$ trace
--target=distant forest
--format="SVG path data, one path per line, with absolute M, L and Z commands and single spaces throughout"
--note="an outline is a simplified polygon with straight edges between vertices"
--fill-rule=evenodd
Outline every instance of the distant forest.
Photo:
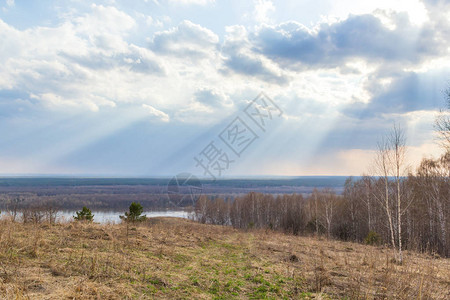
M 78 210 L 84 205 L 96 210 L 120 210 L 127 209 L 131 202 L 140 202 L 146 209 L 177 208 L 192 206 L 188 189 L 179 190 L 179 194 L 172 194 L 169 199 L 167 186 L 170 180 L 169 178 L 52 178 L 33 177 L 13 178 L 2 177 L 0 181 L 0 209 L 5 210 L 28 208 L 38 208 L 44 206 L 50 206 L 62 210 Z M 346 177 L 302 177 L 275 179 L 223 179 L 215 182 L 202 180 L 202 188 L 199 193 L 213 198 L 220 197 L 231 200 L 252 191 L 277 195 L 297 193 L 306 195 L 311 193 L 314 188 L 332 187 L 338 193 L 342 193 Z
M 151 178 L 113 178 L 67 177 L 0 177 L 0 187 L 72 187 L 83 186 L 87 187 L 92 186 L 135 186 L 139 185 L 146 186 L 166 186 L 171 178 L 167 177 Z M 264 187 L 278 187 L 282 186 L 293 187 L 321 187 L 325 186 L 330 187 L 342 187 L 346 178 L 345 176 L 300 176 L 298 177 L 264 178 L 258 179 L 220 179 L 215 181 L 204 179 L 201 180 L 202 184 L 208 187 L 224 187 L 241 188 Z

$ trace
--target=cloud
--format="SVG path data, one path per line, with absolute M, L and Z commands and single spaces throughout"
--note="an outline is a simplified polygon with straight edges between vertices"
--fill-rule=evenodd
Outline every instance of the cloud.
M 428 9 L 439 8 L 443 8 L 450 5 L 450 3 L 446 0 L 422 0 L 422 1 Z
M 166 69 L 160 58 L 148 49 L 126 42 L 127 34 L 135 25 L 133 18 L 113 7 L 106 7 L 99 5 L 92 5 L 89 12 L 84 12 L 76 16 L 69 15 L 64 17 L 61 23 L 52 27 L 37 26 L 24 30 L 19 30 L 0 20 L 0 35 L 5 44 L 0 49 L 0 62 L 5 68 L 0 69 L 0 88 L 13 91 L 20 90 L 33 98 L 27 97 L 35 107 L 40 106 L 47 109 L 71 112 L 76 108 L 97 111 L 103 107 L 115 107 L 115 103 L 133 101 L 146 103 L 153 98 L 146 88 L 155 76 L 162 79 L 166 73 Z
M 92 4 L 89 12 L 82 15 L 82 16 L 74 18 L 74 22 L 76 25 L 77 31 L 92 35 L 95 35 L 101 33 L 120 33 L 127 32 L 136 25 L 135 20 L 129 15 L 113 6 L 107 6 Z
M 254 10 L 254 19 L 258 22 L 265 23 L 263 22 L 268 22 L 269 19 L 268 14 L 275 11 L 275 6 L 274 6 L 272 1 L 268 0 L 254 0 L 255 9 Z
M 77 35 L 85 39 L 88 43 L 105 51 L 112 51 L 126 48 L 127 43 L 123 41 L 123 37 L 126 36 L 129 31 L 136 26 L 136 21 L 130 16 L 124 12 L 119 10 L 115 7 L 92 4 L 89 12 L 85 13 L 80 16 L 71 18 L 69 22 L 73 24 L 73 29 Z
M 217 121 L 217 116 L 214 115 L 214 110 L 212 107 L 204 105 L 195 101 L 180 109 L 175 112 L 174 119 L 182 123 L 187 124 L 199 124 L 208 125 L 212 124 Z
M 170 21 L 170 17 L 166 16 L 159 18 L 154 18 L 151 16 L 146 16 L 142 15 L 145 19 L 145 23 L 147 26 L 162 27 L 163 27 L 165 23 L 169 23 Z
M 228 107 L 232 106 L 233 104 L 232 100 L 228 98 L 225 94 L 219 91 L 212 89 L 206 88 L 202 88 L 195 92 L 194 99 L 194 101 L 213 108 Z
M 72 62 L 93 70 L 111 70 L 117 68 L 127 68 L 129 71 L 150 74 L 165 75 L 165 70 L 158 58 L 148 50 L 134 45 L 129 45 L 124 51 L 118 52 L 106 53 L 102 51 L 97 51 L 93 49 L 82 55 L 72 54 L 61 52 L 60 56 L 66 58 Z
M 367 88 L 373 94 L 369 103 L 356 102 L 346 108 L 342 111 L 350 116 L 361 118 L 371 118 L 375 116 L 394 114 L 403 114 L 416 111 L 427 110 L 437 110 L 442 107 L 443 99 L 443 92 L 447 83 L 447 79 L 450 78 L 450 72 L 447 70 L 434 70 L 423 73 L 418 73 L 413 71 L 407 72 L 400 72 L 394 77 L 389 79 L 387 84 L 382 84 L 383 78 L 386 74 L 380 78 L 374 76 Z
M 130 70 L 136 72 L 142 73 L 151 74 L 165 75 L 165 70 L 163 66 L 155 56 L 155 55 L 146 49 L 132 45 L 130 47 L 130 51 L 129 55 L 123 58 L 123 60 L 126 64 L 130 66 Z
M 210 4 L 215 2 L 215 0 L 168 0 L 169 2 L 174 4 L 189 5 L 205 5 Z
M 448 46 L 448 41 L 443 41 L 436 38 L 437 34 L 429 24 L 420 28 L 410 23 L 406 14 L 399 13 L 392 15 L 392 21 L 395 25 L 395 29 L 391 29 L 382 23 L 380 19 L 373 15 L 350 15 L 347 19 L 332 23 L 321 23 L 316 29 L 309 29 L 299 23 L 289 22 L 274 26 L 264 25 L 249 38 L 254 46 L 256 52 L 264 55 L 283 66 L 293 68 L 302 67 L 322 67 L 333 68 L 341 65 L 356 58 L 362 58 L 372 62 L 418 63 L 428 57 L 438 56 L 443 54 Z
M 74 109 L 83 109 L 85 108 L 93 112 L 97 112 L 101 106 L 106 107 L 114 107 L 116 106 L 115 102 L 109 100 L 103 97 L 92 95 L 88 97 L 84 98 L 71 98 L 65 97 L 52 93 L 44 93 L 36 95 L 33 94 L 29 97 L 32 99 L 36 99 L 40 100 L 43 105 L 51 109 L 51 110 L 60 109 L 66 110 L 67 108 Z
M 234 73 L 254 77 L 267 82 L 282 85 L 289 83 L 289 78 L 278 66 L 262 55 L 260 55 L 251 51 L 251 44 L 248 38 L 247 31 L 241 26 L 227 27 L 227 35 L 224 43 L 222 47 L 222 54 L 224 57 L 224 64 L 226 68 L 221 71 L 225 74 L 232 72 Z
M 163 55 L 172 55 L 185 58 L 185 57 L 196 58 L 202 58 L 210 56 L 211 52 L 214 52 L 218 44 L 219 40 L 218 36 L 210 30 L 199 25 L 195 24 L 190 21 L 185 20 L 176 27 L 166 31 L 158 32 L 154 35 L 150 48 L 154 51 Z
M 169 115 L 147 104 L 142 104 L 142 106 L 148 114 L 149 116 L 154 117 L 159 120 L 163 122 L 169 122 L 170 118 Z
M 235 105 L 233 101 L 233 95 L 228 95 L 220 89 L 206 87 L 202 87 L 194 91 L 190 102 L 177 110 L 175 114 L 175 118 L 183 123 L 200 124 L 212 124 L 220 122 L 221 118 L 227 117 L 230 114 L 235 110 Z
M 236 73 L 250 76 L 255 77 L 267 82 L 283 85 L 288 83 L 288 79 L 279 72 L 276 71 L 267 66 L 268 63 L 259 58 L 255 58 L 249 55 L 242 53 L 237 53 L 231 55 L 225 59 L 225 65 Z

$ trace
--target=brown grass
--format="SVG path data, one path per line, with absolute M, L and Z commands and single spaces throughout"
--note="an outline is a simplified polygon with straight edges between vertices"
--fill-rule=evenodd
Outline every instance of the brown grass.
M 186 220 L 171 218 L 158 218 L 141 225 L 132 227 L 127 238 L 125 226 L 75 223 L 50 225 L 44 224 L 23 224 L 0 220 L 0 299 L 144 299 L 153 298 L 181 299 L 280 298 L 313 299 L 450 299 L 450 260 L 406 251 L 403 265 L 393 264 L 391 250 L 379 247 L 304 237 L 296 237 L 268 231 L 240 231 L 227 227 L 204 225 Z

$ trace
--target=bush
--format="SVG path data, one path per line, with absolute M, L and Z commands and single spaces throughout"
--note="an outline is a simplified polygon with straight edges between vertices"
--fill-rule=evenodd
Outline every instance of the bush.
M 336 227 L 333 231 L 333 235 L 339 239 L 342 240 L 346 241 L 351 240 L 354 235 L 352 231 L 352 228 L 350 224 L 346 223 L 342 223 L 337 226 Z
M 369 245 L 379 245 L 381 242 L 381 236 L 377 233 L 373 231 L 370 231 L 365 239 L 365 243 Z
M 125 214 L 119 218 L 127 222 L 136 222 L 143 221 L 147 218 L 146 217 L 145 215 L 142 215 L 143 211 L 143 208 L 141 204 L 139 203 L 133 202 L 130 206 L 129 208 L 129 212 L 125 212 Z
M 316 231 L 316 219 L 314 218 L 307 223 L 305 228 L 307 233 L 314 234 Z M 317 224 L 318 228 L 318 233 L 320 234 L 324 234 L 326 231 L 326 229 L 320 221 L 319 220 Z
M 81 211 L 78 211 L 76 212 L 77 216 L 74 216 L 74 219 L 78 221 L 93 221 L 94 216 L 89 208 L 88 208 L 84 206 Z

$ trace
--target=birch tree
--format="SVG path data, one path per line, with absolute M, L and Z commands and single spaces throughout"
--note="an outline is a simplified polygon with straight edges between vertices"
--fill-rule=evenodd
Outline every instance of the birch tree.
M 391 207 L 391 202 L 390 195 L 389 191 L 390 185 L 389 177 L 391 172 L 390 159 L 390 147 L 388 142 L 386 138 L 382 138 L 378 143 L 378 147 L 376 156 L 375 163 L 376 172 L 380 174 L 382 178 L 384 186 L 384 191 L 383 196 L 379 197 L 377 193 L 374 194 L 375 198 L 383 207 L 386 214 L 390 234 L 391 244 L 395 252 L 396 246 L 394 232 L 393 219 L 393 215 Z
M 394 168 L 395 184 L 396 182 L 397 223 L 398 257 L 399 263 L 402 263 L 403 259 L 402 250 L 402 216 L 404 212 L 402 210 L 402 203 L 401 182 L 402 169 L 405 163 L 406 143 L 406 139 L 403 130 L 395 124 L 389 136 L 389 143 L 391 155 L 392 164 Z
M 378 144 L 378 150 L 375 164 L 379 174 L 381 174 L 384 182 L 384 197 L 378 200 L 383 206 L 387 216 L 390 234 L 391 243 L 395 251 L 398 263 L 402 263 L 403 259 L 402 221 L 402 217 L 411 203 L 402 197 L 402 191 L 401 182 L 405 166 L 406 144 L 406 140 L 404 132 L 400 126 L 395 124 L 387 136 L 382 139 Z M 394 200 L 390 196 L 390 187 L 391 185 L 390 178 L 394 178 L 395 193 Z

